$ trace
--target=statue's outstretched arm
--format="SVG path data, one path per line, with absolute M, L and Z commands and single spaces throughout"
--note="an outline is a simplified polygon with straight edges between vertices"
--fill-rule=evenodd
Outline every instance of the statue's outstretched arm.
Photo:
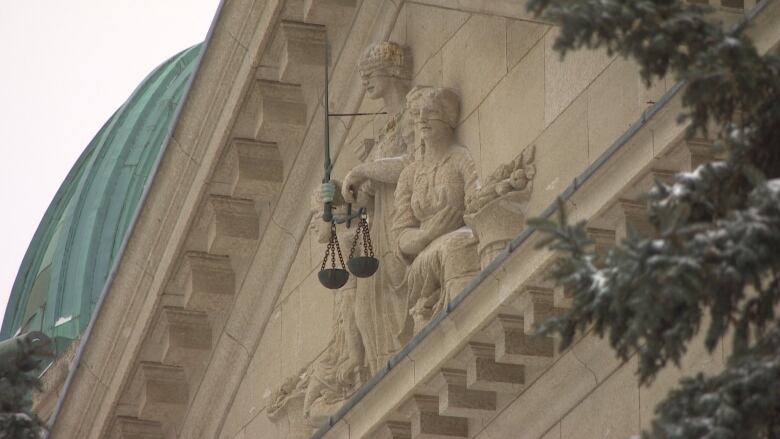
M 342 192 L 343 197 L 349 202 L 355 203 L 356 199 L 356 192 L 359 190 L 362 183 L 368 180 L 391 184 L 397 183 L 404 166 L 404 162 L 403 157 L 392 157 L 359 164 L 346 175 Z

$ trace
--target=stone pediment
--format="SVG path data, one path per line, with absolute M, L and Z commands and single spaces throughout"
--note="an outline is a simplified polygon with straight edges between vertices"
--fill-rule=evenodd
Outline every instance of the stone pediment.
M 682 130 L 662 106 L 599 170 L 572 184 L 647 108 L 637 102 L 658 101 L 666 90 L 639 91 L 630 65 L 593 53 L 565 65 L 547 54 L 554 30 L 544 23 L 529 21 L 518 1 L 269 0 L 226 2 L 117 272 L 75 372 L 52 437 L 310 437 L 319 427 L 319 437 L 394 437 L 511 437 L 521 421 L 530 438 L 562 431 L 563 418 L 576 424 L 606 400 L 599 393 L 633 380 L 594 337 L 586 334 L 570 352 L 557 353 L 555 339 L 534 334 L 539 322 L 566 309 L 572 298 L 544 280 L 554 255 L 534 248 L 535 238 L 524 232 L 526 217 L 542 214 L 559 194 L 566 194 L 574 219 L 587 219 L 597 245 L 607 248 L 636 217 L 637 186 L 701 160 L 701 148 L 680 142 Z M 383 271 L 373 280 L 357 282 L 336 295 L 318 285 L 316 275 L 324 248 L 317 235 L 317 211 L 308 200 L 322 180 L 323 84 L 317 74 L 325 41 L 331 48 L 331 113 L 383 113 L 387 104 L 366 95 L 360 61 L 368 47 L 387 40 L 400 41 L 413 57 L 409 86 L 421 86 L 418 106 L 409 108 L 425 133 L 444 128 L 469 153 L 431 161 L 410 172 L 408 156 L 364 186 L 364 192 L 394 204 L 368 206 L 380 267 L 390 266 L 394 255 L 402 271 Z M 388 142 L 410 141 L 410 157 L 422 153 L 407 120 L 389 115 L 338 118 L 331 126 L 335 178 L 348 183 L 348 172 L 399 145 Z M 397 291 L 363 284 L 377 281 L 393 287 L 406 282 L 398 309 L 378 299 L 365 308 L 382 311 L 354 318 L 370 293 Z M 400 181 L 404 171 L 411 184 L 399 192 L 382 189 L 390 175 Z M 396 242 L 436 223 L 440 231 L 417 241 Z M 460 113 L 453 117 L 453 98 L 442 87 L 456 90 Z M 383 318 L 383 332 L 361 329 Z M 778 39 L 759 27 L 756 38 Z M 369 343 L 365 334 L 393 336 Z M 625 86 L 617 96 L 608 94 L 616 83 Z M 450 208 L 454 211 L 449 219 L 436 216 Z M 667 105 L 678 105 L 672 94 Z

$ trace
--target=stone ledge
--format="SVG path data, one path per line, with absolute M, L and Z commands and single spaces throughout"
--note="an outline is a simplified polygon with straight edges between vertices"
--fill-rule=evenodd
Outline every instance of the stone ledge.
M 526 330 L 532 328 L 543 315 L 552 315 L 559 312 L 555 305 L 555 293 L 551 290 L 529 290 L 524 287 L 536 284 L 541 279 L 555 256 L 552 252 L 532 248 L 533 238 L 517 249 L 489 278 L 495 278 L 497 285 L 491 281 L 477 285 L 464 302 L 450 312 L 409 354 L 413 367 L 413 385 L 400 380 L 404 374 L 388 374 L 369 394 L 387 389 L 394 389 L 385 395 L 396 400 L 388 401 L 381 405 L 399 407 L 415 395 L 420 387 L 428 386 L 430 379 L 446 366 L 446 362 L 458 352 L 498 314 L 504 305 L 520 302 L 522 314 L 513 319 L 499 318 L 504 323 L 499 334 L 515 334 L 527 342 Z M 575 193 L 576 201 L 570 215 L 574 220 L 595 218 L 620 199 L 621 192 L 643 174 L 649 172 L 655 163 L 655 156 L 680 145 L 679 138 L 671 137 L 668 145 L 656 145 L 654 156 L 643 142 L 628 141 L 617 154 Z M 506 351 L 510 348 L 521 347 L 514 342 L 520 340 L 513 336 L 510 341 L 496 342 L 497 361 L 535 366 L 536 383 L 530 384 L 521 394 L 524 399 L 536 394 L 546 398 L 550 397 L 550 388 L 542 389 L 551 364 L 567 364 L 584 373 L 588 370 L 570 353 L 561 358 L 565 362 L 553 361 L 553 340 L 528 345 L 533 351 Z M 374 411 L 378 405 L 357 402 L 348 414 L 351 438 L 368 437 L 391 413 Z M 640 139 L 642 133 L 660 124 L 676 122 L 676 113 L 672 111 L 658 112 L 652 124 L 645 125 L 635 137 Z M 609 177 L 611 189 L 607 197 L 592 188 L 598 187 L 608 171 L 617 167 L 626 169 L 632 172 L 610 173 Z M 562 377 L 556 380 L 555 393 L 567 393 L 567 385 L 580 386 L 582 380 L 568 381 Z M 420 434 L 419 422 L 412 421 L 412 438 Z M 597 384 L 593 381 L 579 393 L 584 394 Z M 331 438 L 342 437 L 331 432 L 322 437 Z M 529 317 L 528 325 L 524 322 L 523 313 Z M 464 388 L 468 377 L 463 374 Z M 502 358 L 500 354 L 502 350 L 508 353 Z M 536 399 L 532 403 L 539 405 L 540 400 Z M 517 359 L 508 354 L 518 354 Z

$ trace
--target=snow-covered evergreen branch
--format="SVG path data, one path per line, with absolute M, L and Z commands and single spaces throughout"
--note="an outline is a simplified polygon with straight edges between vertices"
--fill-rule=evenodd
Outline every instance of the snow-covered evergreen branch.
M 657 438 L 780 438 L 780 332 L 776 312 L 780 296 L 780 59 L 776 54 L 760 55 L 740 28 L 725 32 L 706 15 L 706 8 L 674 0 L 530 0 L 528 9 L 562 25 L 555 47 L 563 54 L 579 48 L 600 48 L 637 61 L 646 84 L 669 74 L 686 83 L 683 100 L 686 112 L 680 119 L 689 123 L 688 135 L 702 135 L 713 139 L 723 161 L 704 164 L 691 172 L 678 174 L 673 184 L 657 183 L 648 195 L 648 220 L 656 227 L 653 236 L 631 235 L 606 255 L 594 254 L 583 224 L 569 225 L 561 204 L 559 221 L 538 219 L 531 223 L 550 237 L 546 244 L 566 255 L 555 266 L 553 276 L 573 294 L 573 307 L 562 317 L 549 321 L 542 329 L 561 333 L 565 347 L 572 342 L 576 332 L 594 325 L 596 333 L 607 338 L 622 359 L 638 354 L 640 382 L 647 385 L 669 361 L 678 365 L 693 337 L 707 324 L 705 344 L 711 352 L 731 330 L 734 335 L 732 354 L 724 371 L 715 377 L 686 379 L 657 408 L 653 429 L 645 436 Z

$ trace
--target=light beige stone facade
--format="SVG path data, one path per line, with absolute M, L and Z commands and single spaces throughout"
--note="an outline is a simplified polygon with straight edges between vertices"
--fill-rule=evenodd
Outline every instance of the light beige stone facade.
M 521 0 L 228 0 L 220 7 L 195 79 L 106 300 L 64 392 L 62 379 L 72 356 L 61 357 L 49 373 L 39 407 L 48 416 L 58 395 L 63 402 L 51 438 L 266 438 L 270 439 L 335 438 L 625 438 L 649 426 L 654 406 L 682 374 L 718 371 L 724 364 L 724 346 L 711 355 L 693 345 L 680 370 L 668 368 L 650 388 L 637 385 L 634 360 L 621 365 L 606 342 L 588 333 L 562 353 L 555 338 L 533 335 L 536 324 L 568 306 L 566 293 L 552 288 L 545 276 L 555 255 L 537 247 L 534 233 L 507 245 L 524 230 L 525 218 L 539 215 L 565 190 L 572 220 L 587 220 L 596 241 L 605 248 L 623 235 L 628 224 L 642 230 L 636 202 L 654 179 L 690 168 L 703 159 L 699 143 L 683 140 L 684 127 L 675 122 L 682 103 L 671 79 L 645 89 L 633 63 L 598 52 L 576 52 L 562 61 L 552 48 L 557 28 L 528 16 Z M 368 208 L 372 226 L 393 231 L 375 238 L 380 254 L 380 282 L 354 282 L 335 292 L 322 288 L 317 277 L 326 247 L 309 199 L 322 181 L 325 47 L 330 49 L 330 113 L 389 113 L 330 119 L 335 180 L 374 182 L 356 202 Z M 770 0 L 756 17 L 751 34 L 762 52 L 775 49 L 780 41 L 780 3 Z M 390 72 L 396 51 L 368 66 L 366 49 L 393 40 L 406 56 L 405 73 Z M 381 158 L 383 175 L 354 180 L 348 173 Z M 454 213 L 435 228 L 436 212 L 425 212 L 414 200 L 441 201 L 440 210 Z M 385 262 L 399 255 L 405 262 L 397 289 Z M 371 88 L 372 74 L 400 81 L 384 94 Z M 732 22 L 745 12 L 713 2 L 722 17 Z M 399 336 L 392 322 L 413 320 L 411 331 Z M 394 309 L 384 301 L 394 287 L 402 307 Z M 607 157 L 586 180 L 582 172 L 602 158 Z M 371 336 L 390 341 L 369 349 Z M 422 192 L 423 183 L 435 193 L 432 199 Z

